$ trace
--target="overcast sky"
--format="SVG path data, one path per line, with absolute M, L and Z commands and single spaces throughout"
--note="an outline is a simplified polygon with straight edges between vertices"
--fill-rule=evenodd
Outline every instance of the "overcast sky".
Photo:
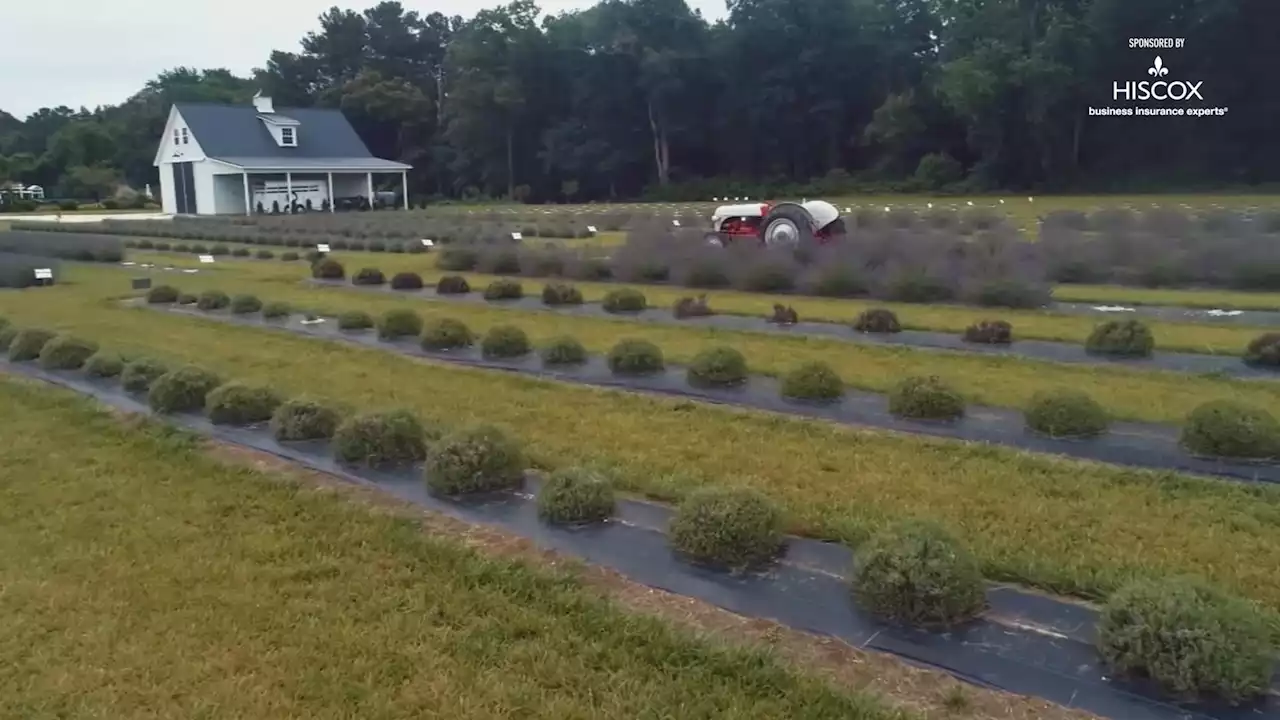
M 66 105 L 75 108 L 120 103 L 162 70 L 180 66 L 203 68 L 224 67 L 242 76 L 263 65 L 272 49 L 295 51 L 304 33 L 318 28 L 317 17 L 332 5 L 362 10 L 378 1 L 367 0 L 354 4 L 324 0 L 190 0 L 171 5 L 150 0 L 115 0 L 107 4 L 94 0 L 5 0 L 0 18 L 0 108 L 22 119 L 40 107 Z M 406 9 L 424 14 L 435 11 L 469 17 L 479 9 L 504 4 L 503 0 L 401 0 Z M 725 0 L 686 0 L 710 20 L 725 16 Z M 540 0 L 539 5 L 548 13 L 591 6 L 592 0 Z

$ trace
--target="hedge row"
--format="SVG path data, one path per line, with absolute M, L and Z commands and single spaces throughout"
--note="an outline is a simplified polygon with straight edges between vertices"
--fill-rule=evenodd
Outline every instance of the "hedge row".
M 119 378 L 126 391 L 144 395 L 155 413 L 203 412 L 214 424 L 236 426 L 266 425 L 278 442 L 327 441 L 340 463 L 373 467 L 422 465 L 423 482 L 434 495 L 457 497 L 519 488 L 528 465 L 523 445 L 501 427 L 480 423 L 451 431 L 426 425 L 410 410 L 398 409 L 356 414 L 322 400 L 305 397 L 287 399 L 269 387 L 229 381 L 199 366 L 168 367 L 152 358 L 125 360 L 88 341 L 38 328 L 16 329 L 0 318 L 0 335 L 13 363 L 38 359 L 43 368 L 83 371 L 96 378 Z M 1098 653 L 1118 672 L 1149 676 L 1176 694 L 1201 693 L 1236 701 L 1255 697 L 1269 688 L 1273 654 L 1264 617 L 1254 605 L 1192 580 L 1137 581 L 1114 592 L 1102 610 L 1097 637 Z M 976 619 L 985 609 L 985 586 L 978 561 L 962 543 L 938 526 L 916 520 L 887 526 L 856 549 L 849 582 L 852 599 L 866 611 L 888 621 L 926 628 L 952 628 Z M 667 530 L 673 549 L 688 561 L 737 572 L 764 569 L 785 551 L 783 511 L 764 495 L 751 489 L 707 487 L 690 492 L 677 508 Z M 583 467 L 557 470 L 546 479 L 536 499 L 538 514 L 548 523 L 567 525 L 606 521 L 615 513 L 616 497 L 610 481 Z M 733 377 L 741 359 L 731 351 L 720 351 L 710 368 Z M 933 381 L 911 385 L 936 393 Z
M 276 253 L 266 249 L 253 250 L 243 247 L 233 248 L 224 244 L 213 244 L 154 241 L 146 239 L 129 239 L 124 241 L 123 246 L 127 248 L 165 252 L 173 252 L 262 259 L 276 259 Z M 362 251 L 419 254 L 427 252 L 428 248 L 420 242 L 399 242 L 331 240 L 326 243 L 322 238 L 319 242 L 312 242 L 313 238 L 292 238 L 277 244 L 284 247 L 295 248 L 299 250 L 314 250 L 318 244 L 325 243 L 334 251 Z M 298 252 L 284 252 L 279 257 L 283 260 L 298 260 Z
M 1097 325 L 1084 342 L 1086 353 L 1096 356 L 1122 358 L 1147 358 L 1153 356 L 1155 345 L 1154 335 L 1147 325 L 1137 320 L 1111 320 Z M 966 328 L 961 335 L 966 342 L 978 344 L 1009 344 L 1013 342 L 1013 327 L 1008 321 L 994 319 L 983 319 Z M 1266 333 L 1252 340 L 1245 349 L 1243 360 L 1249 366 L 1280 369 L 1280 333 Z M 901 332 L 903 326 L 894 312 L 883 308 L 871 308 L 861 312 L 851 325 L 854 330 L 865 333 L 888 334 Z M 609 291 L 600 303 L 606 312 L 621 314 L 640 312 L 650 307 L 643 293 L 633 288 L 620 288 Z M 559 281 L 545 284 L 541 293 L 542 302 L 549 307 L 584 304 L 582 293 L 571 285 Z M 490 301 L 524 298 L 523 285 L 514 278 L 497 278 L 483 290 L 484 297 Z M 680 298 L 672 307 L 673 316 L 679 319 L 713 315 L 705 296 Z M 437 280 L 436 293 L 442 295 L 470 293 L 472 289 L 463 276 L 447 275 Z M 421 275 L 403 271 L 391 279 L 390 288 L 400 290 L 420 290 L 424 285 Z M 363 268 L 350 279 L 354 285 L 382 285 L 388 283 L 382 272 L 374 268 Z M 767 320 L 775 324 L 792 325 L 800 321 L 798 315 L 790 306 L 775 304 L 773 313 Z M 326 279 L 340 279 L 346 274 L 340 263 L 329 258 L 325 270 L 316 272 L 314 276 Z
M 1280 459 L 1280 423 L 1268 410 L 1243 403 L 1212 401 L 1195 408 L 1184 421 L 1179 444 L 1194 456 L 1266 460 Z M 426 322 L 411 309 L 392 309 L 376 319 L 361 311 L 344 312 L 337 317 L 338 329 L 352 331 L 376 328 L 381 340 L 417 337 L 423 349 L 435 352 L 469 348 L 479 339 L 481 353 L 487 359 L 513 359 L 530 355 L 536 350 L 524 330 L 511 325 L 497 325 L 480 338 L 459 320 L 439 317 Z M 1027 429 L 1055 439 L 1080 439 L 1097 437 L 1109 431 L 1112 418 L 1098 402 L 1079 390 L 1063 389 L 1035 393 L 1023 411 Z M 965 416 L 967 400 L 938 376 L 907 377 L 888 391 L 888 411 L 896 417 L 922 421 L 953 421 Z M 842 400 L 846 385 L 829 365 L 818 361 L 801 364 L 781 377 L 780 394 L 789 401 L 831 403 Z M 732 387 L 746 383 L 750 374 L 747 361 L 734 347 L 713 347 L 696 355 L 686 369 L 686 382 L 695 387 Z M 604 356 L 609 368 L 616 376 L 642 376 L 665 372 L 667 363 L 660 348 L 645 339 L 622 339 Z M 588 354 L 580 342 L 570 337 L 560 337 L 537 349 L 546 366 L 568 366 L 586 363 Z M 228 308 L 235 314 L 255 313 L 265 307 L 254 297 L 229 298 L 223 293 L 210 289 L 197 298 L 196 307 L 207 311 Z M 180 292 L 169 286 L 158 286 L 148 291 L 148 302 L 167 305 Z M 271 318 L 287 317 L 288 308 L 278 303 L 272 307 Z

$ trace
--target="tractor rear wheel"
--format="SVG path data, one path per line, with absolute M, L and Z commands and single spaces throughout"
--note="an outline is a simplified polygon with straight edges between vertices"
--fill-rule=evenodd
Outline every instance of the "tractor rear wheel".
M 803 245 L 807 245 L 813 240 L 813 219 L 805 209 L 795 204 L 783 204 L 773 207 L 761 224 L 759 234 L 760 241 L 765 247 L 793 249 Z

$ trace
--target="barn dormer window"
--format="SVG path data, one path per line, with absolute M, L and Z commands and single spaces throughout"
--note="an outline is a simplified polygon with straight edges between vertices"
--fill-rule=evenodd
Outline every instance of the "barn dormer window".
M 187 128 L 184 127 L 180 129 L 181 135 L 181 144 L 185 145 L 189 143 L 189 132 Z
M 296 137 L 295 128 L 291 127 L 281 127 L 281 145 L 288 147 L 296 147 Z

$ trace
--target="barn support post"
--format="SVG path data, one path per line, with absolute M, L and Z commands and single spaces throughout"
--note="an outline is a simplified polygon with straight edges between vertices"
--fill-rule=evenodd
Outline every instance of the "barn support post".
M 327 172 L 328 196 L 328 204 L 330 213 L 335 213 L 335 202 L 333 186 L 333 172 Z
M 407 181 L 407 171 L 402 171 L 402 182 L 403 206 L 405 210 L 409 210 L 410 206 Z
M 291 176 L 290 172 L 285 172 L 286 188 L 286 201 L 288 205 L 287 213 L 292 214 L 294 211 L 294 197 L 292 189 Z
M 374 199 L 374 195 L 372 174 L 370 171 L 367 175 L 367 196 L 370 209 L 373 209 Z
M 243 190 L 245 209 L 245 215 L 248 216 L 252 214 L 251 193 L 250 188 L 249 175 L 247 171 L 242 172 Z

